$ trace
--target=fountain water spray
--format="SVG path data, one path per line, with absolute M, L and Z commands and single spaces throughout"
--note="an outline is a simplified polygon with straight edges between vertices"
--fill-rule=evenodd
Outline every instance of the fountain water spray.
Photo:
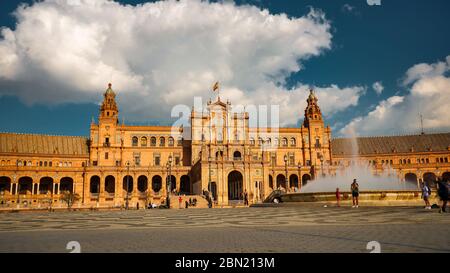
M 356 135 L 352 129 L 349 133 L 350 133 L 352 156 L 350 163 L 350 166 L 344 166 L 341 164 L 336 171 L 335 175 L 322 176 L 323 170 L 317 175 L 315 180 L 309 182 L 301 188 L 300 192 L 304 193 L 317 192 L 335 192 L 336 188 L 339 188 L 341 192 L 350 190 L 351 184 L 355 178 L 359 186 L 360 191 L 365 191 L 396 190 L 417 190 L 417 185 L 413 183 L 401 181 L 396 171 L 388 164 L 384 164 L 381 171 L 374 169 L 368 161 L 361 160 L 358 156 L 358 144 Z M 327 165 L 325 169 L 330 167 Z

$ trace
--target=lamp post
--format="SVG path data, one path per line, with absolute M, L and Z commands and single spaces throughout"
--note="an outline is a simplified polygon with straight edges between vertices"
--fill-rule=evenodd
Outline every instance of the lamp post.
M 170 201 L 171 183 L 171 171 L 172 157 L 173 156 L 169 155 L 168 161 L 166 165 L 167 167 L 168 176 L 167 183 L 168 183 L 167 188 L 167 200 L 166 198 L 167 207 L 170 208 Z
M 300 162 L 299 161 L 298 166 L 299 177 L 298 182 L 298 189 L 300 190 L 302 186 L 302 182 L 301 169 L 302 166 Z
M 324 161 L 323 156 L 322 154 L 319 154 L 319 159 L 321 163 L 321 168 L 322 178 L 324 176 L 323 161 Z
M 288 192 L 288 173 L 287 166 L 288 158 L 287 154 L 284 155 L 285 169 L 285 182 L 286 192 Z
M 127 182 L 126 189 L 126 200 L 125 209 L 128 210 L 129 206 L 129 179 L 130 175 L 129 177 L 130 162 L 128 161 L 126 162 L 127 170 L 127 177 L 126 184 Z

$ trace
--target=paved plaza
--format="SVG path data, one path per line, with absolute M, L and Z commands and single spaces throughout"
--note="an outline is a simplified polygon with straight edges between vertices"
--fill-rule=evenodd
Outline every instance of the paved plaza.
M 325 208 L 316 204 L 282 207 L 210 209 L 117 211 L 6 213 L 0 214 L 0 252 L 70 252 L 66 248 L 67 242 L 74 241 L 80 242 L 81 252 L 251 252 L 369 252 L 366 247 L 368 242 L 375 241 L 380 243 L 382 252 L 450 252 L 450 213 L 439 214 L 436 210 L 427 211 L 417 207 L 362 207 L 355 209 L 348 207 L 331 207 Z

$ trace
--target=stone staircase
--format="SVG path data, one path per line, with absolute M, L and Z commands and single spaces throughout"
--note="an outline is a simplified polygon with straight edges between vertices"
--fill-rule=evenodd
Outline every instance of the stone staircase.
M 196 208 L 208 208 L 208 203 L 206 199 L 201 195 L 180 195 L 182 196 L 175 195 L 171 195 L 171 209 L 185 209 L 185 201 L 189 201 L 189 199 L 192 199 L 196 198 L 197 202 L 196 206 L 189 206 L 189 209 Z M 179 196 L 182 199 L 181 206 L 179 204 Z

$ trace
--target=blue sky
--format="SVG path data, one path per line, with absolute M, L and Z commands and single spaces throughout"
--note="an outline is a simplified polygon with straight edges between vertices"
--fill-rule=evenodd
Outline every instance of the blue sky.
M 289 19 L 304 17 L 312 8 L 323 11 L 330 27 L 328 31 L 332 36 L 329 48 L 321 49 L 320 53 L 300 61 L 301 69 L 297 72 L 289 72 L 281 84 L 287 92 L 300 84 L 324 88 L 335 85 L 341 89 L 345 87 L 353 88 L 360 87 L 357 103 L 343 106 L 327 114 L 326 123 L 333 127 L 334 135 L 344 134 L 343 128 L 357 118 L 370 123 L 381 108 L 389 104 L 388 112 L 394 115 L 393 119 L 403 115 L 410 116 L 427 108 L 407 101 L 417 101 L 412 93 L 420 87 L 413 85 L 422 81 L 430 81 L 434 79 L 416 77 L 416 81 L 409 84 L 404 83 L 407 71 L 419 63 L 431 66 L 445 61 L 450 52 L 450 38 L 448 27 L 450 23 L 450 2 L 445 0 L 421 1 L 382 1 L 380 6 L 369 6 L 365 0 L 327 1 L 236 1 L 236 6 L 253 5 L 269 11 L 272 15 L 286 14 Z M 80 135 L 88 135 L 90 120 L 98 115 L 98 103 L 106 86 L 107 81 L 86 95 L 74 95 L 73 86 L 61 96 L 68 99 L 62 99 L 56 96 L 53 103 L 49 98 L 40 100 L 40 94 L 47 85 L 29 85 L 25 87 L 20 79 L 6 80 L 0 75 L 0 131 L 34 133 Z M 401 120 L 382 129 L 384 122 L 381 117 L 368 126 L 356 123 L 355 128 L 361 134 L 386 134 L 417 133 L 419 128 L 419 120 L 414 118 Z M 127 122 L 143 124 L 170 124 L 170 117 L 159 114 L 151 105 L 132 110 L 123 110 L 120 105 L 122 116 Z M 448 91 L 445 84 L 442 90 L 438 90 L 435 99 L 445 100 L 425 113 L 425 126 L 428 131 L 446 131 L 450 126 L 450 121 L 438 117 L 442 112 L 430 113 L 434 110 L 449 103 L 441 93 Z M 31 1 L 0 1 L 0 26 L 7 27 L 14 32 L 18 21 L 11 13 L 23 2 L 33 3 Z M 55 75 L 50 75 L 51 79 L 46 81 L 47 73 L 42 73 L 42 80 L 50 85 L 54 82 L 54 89 L 61 88 L 61 79 L 55 80 Z M 380 82 L 383 88 L 380 94 L 374 91 L 372 86 L 376 82 Z M 117 1 L 123 4 L 135 5 L 146 1 Z M 448 69 L 439 75 L 448 81 Z M 388 103 L 396 100 L 392 97 L 401 98 L 400 102 Z M 145 120 L 138 118 L 141 113 L 145 113 Z M 119 103 L 124 96 L 118 91 Z M 30 94 L 36 97 L 31 100 L 26 98 Z M 36 90 L 24 92 L 22 88 L 32 89 Z M 324 103 L 319 95 L 319 105 Z M 301 124 L 301 114 L 296 123 Z M 423 104 L 428 103 L 429 99 L 424 99 Z M 170 106 L 170 96 L 167 100 Z M 324 105 L 334 105 L 329 102 Z

